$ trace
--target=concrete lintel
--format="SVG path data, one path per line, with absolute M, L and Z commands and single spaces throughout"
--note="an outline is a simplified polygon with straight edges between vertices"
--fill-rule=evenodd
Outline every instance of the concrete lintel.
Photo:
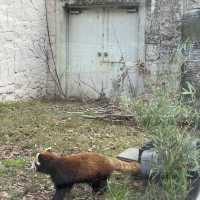
M 119 7 L 126 8 L 134 6 L 139 6 L 141 0 L 62 0 L 64 3 L 65 7 L 71 8 L 76 7 Z

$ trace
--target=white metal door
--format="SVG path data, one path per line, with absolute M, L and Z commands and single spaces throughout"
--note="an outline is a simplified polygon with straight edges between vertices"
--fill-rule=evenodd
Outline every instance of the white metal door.
M 106 9 L 100 8 L 98 9 L 91 9 L 79 11 L 74 11 L 69 14 L 68 28 L 69 26 L 68 35 L 68 77 L 67 75 L 68 96 L 75 96 L 79 97 L 84 96 L 94 98 L 99 97 L 101 93 L 105 93 L 107 97 L 111 95 L 113 88 L 113 81 L 121 74 L 120 70 L 125 63 L 132 63 L 136 62 L 138 55 L 138 13 L 129 12 L 125 9 Z

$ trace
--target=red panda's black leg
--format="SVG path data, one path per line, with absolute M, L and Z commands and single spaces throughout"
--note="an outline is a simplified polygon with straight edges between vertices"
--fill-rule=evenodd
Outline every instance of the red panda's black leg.
M 64 200 L 66 191 L 65 189 L 56 189 L 56 191 L 54 195 L 53 200 Z
M 104 193 L 107 189 L 107 179 L 102 179 L 104 180 L 99 180 L 91 183 L 90 185 L 92 186 L 93 192 L 94 193 L 100 193 L 100 194 Z
M 72 186 L 66 186 L 68 187 L 63 188 L 65 187 L 56 187 L 56 191 L 54 195 L 53 200 L 64 200 L 65 198 L 65 196 L 67 196 L 67 200 L 71 199 L 70 198 L 70 193 Z

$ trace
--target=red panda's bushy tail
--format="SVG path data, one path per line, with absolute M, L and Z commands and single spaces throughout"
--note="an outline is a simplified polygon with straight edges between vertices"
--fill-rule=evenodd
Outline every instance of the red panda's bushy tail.
M 120 159 L 115 159 L 111 158 L 109 159 L 111 164 L 112 165 L 114 170 L 116 171 L 125 172 L 130 172 L 136 175 L 139 174 L 140 170 L 140 164 L 136 161 L 127 162 L 119 160 Z

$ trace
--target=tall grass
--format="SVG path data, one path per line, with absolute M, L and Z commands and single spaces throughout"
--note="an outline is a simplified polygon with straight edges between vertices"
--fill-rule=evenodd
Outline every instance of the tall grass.
M 143 99 L 139 99 L 132 104 L 132 112 L 134 112 L 137 120 L 140 126 L 142 126 L 153 131 L 156 127 L 161 127 L 159 126 L 165 127 L 170 125 L 171 126 L 175 126 L 179 125 L 181 127 L 185 126 L 186 127 L 196 127 L 198 126 L 198 122 L 199 114 L 193 107 L 189 105 L 184 103 L 180 98 L 180 97 L 175 94 L 173 95 L 170 93 L 166 93 L 162 91 L 157 91 L 152 97 L 152 98 L 147 101 L 143 101 Z
M 147 199 L 179 200 L 186 199 L 190 189 L 190 183 L 189 179 L 190 177 L 189 170 L 195 170 L 199 171 L 199 166 L 200 156 L 199 151 L 191 146 L 193 138 L 189 135 L 190 129 L 199 127 L 199 114 L 195 108 L 191 104 L 186 104 L 182 99 L 180 95 L 158 88 L 153 94 L 151 98 L 147 101 L 140 99 L 136 101 L 132 104 L 133 111 L 137 119 L 139 125 L 143 127 L 148 132 L 152 139 L 155 146 L 154 148 L 158 155 L 161 165 L 155 166 L 151 171 L 156 172 L 161 171 L 161 177 L 159 183 L 151 182 L 144 196 Z M 194 95 L 193 93 L 190 99 L 194 100 Z M 185 88 L 185 94 L 189 94 Z
M 150 182 L 145 194 L 142 198 L 144 199 L 173 200 L 179 200 L 186 199 L 190 188 L 190 180 L 189 182 L 190 175 L 188 170 L 199 170 L 200 152 L 191 146 L 193 138 L 190 134 L 190 130 L 198 127 L 199 117 L 199 113 L 191 105 L 185 104 L 181 97 L 171 93 L 162 89 L 156 89 L 150 99 L 144 101 L 143 99 L 138 99 L 134 102 L 133 102 L 131 107 L 141 128 L 142 126 L 146 132 L 148 132 L 154 143 L 154 148 L 158 155 L 161 164 L 153 167 L 152 172 L 161 172 L 161 177 L 158 184 L 154 181 Z
M 113 184 L 112 182 L 108 182 L 108 189 L 109 193 L 108 194 L 107 199 L 118 200 L 128 200 L 129 198 L 130 193 L 129 190 L 126 185 L 120 184 L 119 183 Z

